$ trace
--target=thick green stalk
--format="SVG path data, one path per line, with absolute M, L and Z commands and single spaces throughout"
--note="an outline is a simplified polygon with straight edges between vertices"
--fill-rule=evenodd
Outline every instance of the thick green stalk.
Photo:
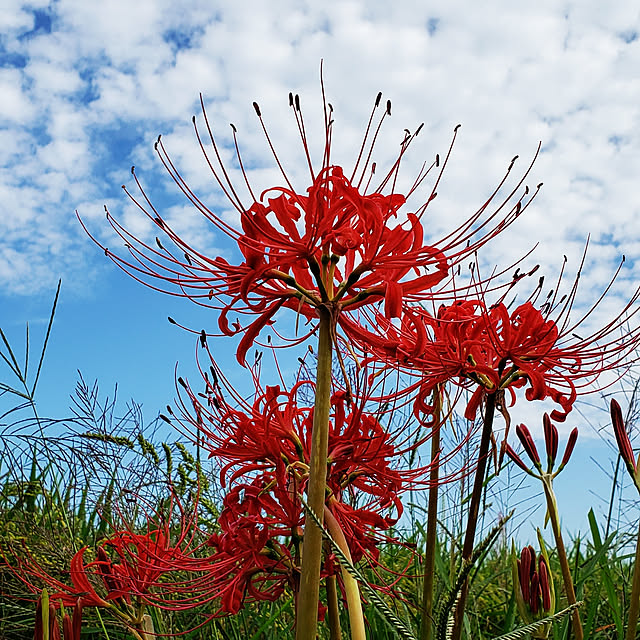
M 478 461 L 470 503 L 467 528 L 463 544 L 462 557 L 463 561 L 470 559 L 473 553 L 476 530 L 483 490 L 488 458 L 489 448 L 493 426 L 496 396 L 492 393 L 485 396 L 486 399 L 484 421 L 480 445 Z M 452 640 L 461 640 L 464 612 L 468 591 L 468 580 L 465 579 L 456 608 L 453 631 L 451 636 Z
M 632 585 L 631 598 L 628 619 L 628 624 L 626 634 L 626 640 L 634 640 L 636 637 L 640 607 L 640 530 L 639 528 L 636 549 Z
M 322 307 L 318 309 L 320 318 L 319 329 L 316 392 L 307 494 L 308 505 L 322 522 L 325 500 L 329 422 L 331 390 L 332 343 L 331 336 L 331 313 Z M 296 617 L 296 640 L 316 640 L 318 606 L 323 539 L 321 530 L 308 518 L 305 527 L 303 542 L 302 563 Z
M 556 545 L 556 549 L 561 568 L 568 605 L 576 604 L 576 598 L 572 578 L 560 527 L 558 510 L 554 492 L 552 486 L 552 481 L 550 477 L 543 477 L 543 484 L 547 505 L 548 512 L 551 523 Z M 572 626 L 576 640 L 583 640 L 584 634 L 578 609 L 576 608 L 572 615 Z
M 441 402 L 440 397 L 441 389 L 437 385 L 433 395 L 434 410 L 433 414 L 434 426 L 431 438 L 430 481 L 428 500 L 428 506 L 424 564 L 423 599 L 422 607 L 421 640 L 431 640 L 433 636 L 433 591 L 435 572 L 435 558 L 437 535 L 438 495 L 441 415 Z
M 366 640 L 366 634 L 360 594 L 358 584 L 354 577 L 346 570 L 342 568 L 342 576 L 349 617 L 351 634 L 351 640 Z M 334 541 L 346 557 L 350 564 L 353 564 L 349 548 L 343 532 L 337 520 L 328 507 L 325 507 L 325 520 L 328 531 Z

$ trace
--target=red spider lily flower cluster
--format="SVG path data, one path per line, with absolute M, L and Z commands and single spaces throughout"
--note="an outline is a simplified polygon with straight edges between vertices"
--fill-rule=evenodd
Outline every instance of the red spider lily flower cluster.
M 332 162 L 331 144 L 333 133 L 332 107 L 325 101 L 324 147 L 320 168 L 313 167 L 298 97 L 289 99 L 300 133 L 311 185 L 304 193 L 295 189 L 279 161 L 257 105 L 253 103 L 278 167 L 282 171 L 284 185 L 267 188 L 258 196 L 251 187 L 239 152 L 237 157 L 250 202 L 245 205 L 221 161 L 217 144 L 202 103 L 205 126 L 212 148 L 208 149 L 193 118 L 198 142 L 217 183 L 240 216 L 241 231 L 237 231 L 203 203 L 184 181 L 159 139 L 155 147 L 162 162 L 186 197 L 213 225 L 235 241 L 244 261 L 234 266 L 222 257 L 209 258 L 183 240 L 154 207 L 136 177 L 141 197 L 131 199 L 167 237 L 175 249 L 167 249 L 159 238 L 153 247 L 129 233 L 107 212 L 108 219 L 131 255 L 127 258 L 102 247 L 110 258 L 140 282 L 221 310 L 217 321 L 224 336 L 244 332 L 237 354 L 240 363 L 262 329 L 271 324 L 277 311 L 285 306 L 313 320 L 319 308 L 329 309 L 338 325 L 343 311 L 348 313 L 366 304 L 384 301 L 384 315 L 388 318 L 401 316 L 402 303 L 418 302 L 449 275 L 453 267 L 513 222 L 529 204 L 527 187 L 519 198 L 512 198 L 523 183 L 531 166 L 492 214 L 486 212 L 504 184 L 514 162 L 488 200 L 460 226 L 437 242 L 425 244 L 423 221 L 448 160 L 451 148 L 441 166 L 438 155 L 430 167 L 425 165 L 406 194 L 395 192 L 401 161 L 420 129 L 404 137 L 397 159 L 375 187 L 372 183 L 377 165 L 370 161 L 381 125 L 392 109 L 389 101 L 377 126 L 373 126 L 375 113 L 382 101 L 378 94 L 355 166 L 350 172 Z M 431 170 L 441 167 L 425 200 L 413 211 L 402 213 L 401 208 L 423 183 Z M 230 311 L 254 317 L 248 324 L 228 320 Z
M 63 617 L 63 625 L 76 629 L 80 627 L 83 607 L 98 607 L 107 609 L 119 620 L 133 629 L 143 624 L 145 604 L 162 606 L 166 600 L 173 608 L 176 599 L 173 595 L 192 590 L 192 583 L 180 577 L 184 571 L 206 573 L 211 565 L 208 558 L 199 553 L 206 546 L 195 542 L 197 531 L 193 517 L 187 517 L 179 503 L 172 501 L 172 509 L 177 503 L 180 511 L 180 531 L 172 533 L 169 522 L 161 517 L 162 524 L 149 520 L 146 533 L 137 533 L 129 528 L 115 530 L 95 547 L 95 560 L 86 560 L 88 547 L 83 547 L 74 554 L 69 563 L 69 583 L 54 576 L 29 554 L 15 554 L 17 564 L 4 557 L 5 562 L 18 578 L 34 593 L 38 593 L 43 583 L 49 592 L 48 600 L 53 610 L 74 608 L 74 617 L 67 622 L 68 615 Z
M 397 326 L 379 315 L 375 317 L 376 332 L 361 330 L 357 332 L 359 343 L 363 348 L 419 377 L 419 382 L 409 389 L 419 388 L 416 404 L 417 412 L 429 412 L 428 399 L 436 386 L 450 381 L 472 392 L 464 416 L 472 421 L 485 394 L 501 394 L 508 390 L 514 403 L 516 389 L 526 389 L 525 396 L 528 401 L 550 399 L 559 406 L 551 412 L 551 420 L 564 421 L 579 394 L 593 391 L 611 384 L 611 379 L 598 387 L 598 379 L 608 371 L 620 376 L 628 366 L 628 358 L 640 344 L 640 327 L 629 332 L 627 322 L 636 313 L 640 290 L 636 290 L 617 317 L 603 327 L 582 338 L 575 333 L 601 302 L 618 274 L 618 270 L 600 298 L 579 320 L 573 322 L 569 316 L 576 298 L 578 281 L 584 264 L 584 256 L 578 274 L 568 295 L 559 298 L 557 287 L 538 308 L 535 304 L 542 288 L 543 278 L 528 300 L 511 311 L 502 299 L 491 305 L 484 297 L 476 299 L 458 299 L 451 303 L 441 305 L 434 315 L 422 307 L 404 306 L 401 324 Z M 535 272 L 536 268 L 528 274 L 517 273 L 507 286 L 509 290 L 524 277 Z
M 219 464 L 221 485 L 229 487 L 218 522 L 220 530 L 210 537 L 209 543 L 215 550 L 212 560 L 212 572 L 221 577 L 216 582 L 217 593 L 221 596 L 221 612 L 235 613 L 247 599 L 272 600 L 278 597 L 287 585 L 295 589 L 299 575 L 299 547 L 305 519 L 301 499 L 307 485 L 314 409 L 303 400 L 312 395 L 314 386 L 310 380 L 300 380 L 290 391 L 277 386 L 258 387 L 253 402 L 234 407 L 228 403 L 218 381 L 219 375 L 212 366 L 212 376 L 206 376 L 206 393 L 197 395 L 186 382 L 179 380 L 190 400 L 181 406 L 181 422 L 191 426 L 192 434 Z M 354 563 L 365 557 L 370 563 L 378 560 L 381 535 L 397 522 L 403 508 L 400 498 L 403 492 L 425 482 L 425 467 L 400 469 L 402 449 L 395 440 L 396 434 L 381 425 L 378 417 L 367 412 L 363 403 L 348 403 L 347 391 L 338 391 L 332 396 L 326 488 L 326 505 L 342 529 Z M 336 567 L 329 555 L 325 560 L 323 575 L 334 574 Z
M 534 473 L 531 469 L 509 445 L 506 446 L 506 453 L 519 467 L 531 475 L 550 475 L 554 477 L 562 471 L 568 462 L 574 450 L 578 435 L 578 429 L 574 428 L 570 433 L 560 465 L 554 470 L 558 449 L 558 432 L 556 426 L 552 423 L 548 414 L 544 414 L 543 423 L 547 461 L 547 466 L 544 470 L 536 445 L 530 432 L 526 425 L 521 424 L 516 427 L 516 433 L 525 451 L 538 473 Z

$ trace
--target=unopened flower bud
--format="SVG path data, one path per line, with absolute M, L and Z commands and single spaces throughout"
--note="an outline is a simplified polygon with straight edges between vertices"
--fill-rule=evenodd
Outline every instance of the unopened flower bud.
M 632 478 L 636 481 L 636 475 L 637 467 L 629 436 L 626 430 L 621 408 L 618 402 L 612 398 L 610 408 L 613 428 L 620 454 Z
M 512 574 L 516 604 L 520 615 L 525 624 L 529 624 L 553 614 L 555 610 L 555 596 L 553 582 L 549 573 L 548 556 L 541 536 L 538 531 L 538 536 L 541 548 L 539 557 L 532 546 L 527 546 L 523 548 L 518 559 L 514 545 L 512 543 Z M 547 639 L 552 625 L 548 624 L 536 632 L 531 638 L 542 639 Z
M 558 445 L 558 431 L 551 421 L 548 414 L 545 413 L 543 419 L 544 434 L 549 470 L 553 467 L 557 455 Z
M 530 432 L 524 424 L 521 424 L 516 427 L 516 433 L 529 457 L 536 467 L 540 467 L 540 460 L 538 452 Z

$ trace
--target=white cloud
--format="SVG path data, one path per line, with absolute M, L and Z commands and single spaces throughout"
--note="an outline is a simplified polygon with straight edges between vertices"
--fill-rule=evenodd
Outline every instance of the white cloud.
M 629 3 L 603 7 L 550 0 L 525 6 L 495 0 L 480 6 L 462 2 L 354 2 L 300 3 L 284 0 L 215 6 L 206 1 L 191 3 L 189 11 L 177 11 L 169 0 L 95 3 L 61 0 L 56 3 L 20 4 L 3 16 L 0 80 L 0 224 L 5 290 L 37 290 L 43 286 L 41 250 L 48 246 L 64 247 L 68 255 L 43 250 L 50 272 L 74 277 L 95 268 L 102 256 L 91 252 L 71 213 L 77 207 L 101 240 L 108 235 L 101 205 L 103 201 L 135 231 L 147 235 L 152 231 L 120 194 L 120 183 L 132 184 L 128 169 L 133 162 L 151 196 L 186 233 L 196 236 L 203 227 L 184 213 L 185 204 L 155 158 L 151 143 L 161 132 L 176 164 L 206 203 L 230 218 L 237 219 L 219 192 L 194 139 L 189 117 L 199 112 L 198 93 L 202 90 L 226 166 L 236 166 L 229 125 L 233 121 L 251 183 L 259 190 L 281 180 L 250 102 L 257 99 L 280 158 L 295 185 L 304 190 L 308 176 L 296 127 L 287 105 L 287 91 L 300 92 L 312 155 L 317 158 L 323 139 L 318 65 L 323 57 L 327 95 L 335 108 L 334 157 L 349 167 L 354 161 L 377 90 L 393 100 L 392 118 L 385 124 L 374 156 L 381 166 L 395 158 L 403 129 L 426 124 L 405 164 L 402 180 L 409 181 L 422 160 L 445 154 L 454 125 L 463 123 L 453 156 L 429 214 L 429 227 L 436 237 L 476 209 L 500 179 L 512 156 L 521 156 L 510 183 L 528 163 L 540 139 L 544 149 L 528 181 L 531 187 L 544 180 L 543 192 L 510 233 L 493 242 L 486 261 L 514 260 L 536 242 L 541 242 L 534 259 L 558 269 L 563 253 L 577 261 L 587 235 L 610 245 L 593 268 L 593 280 L 601 283 L 615 253 L 631 253 L 640 243 L 635 183 L 640 172 L 640 87 L 636 77 L 640 59 L 639 14 Z M 17 229 L 32 242 L 21 245 L 18 260 L 10 243 Z M 50 27 L 33 13 L 37 5 L 51 16 Z M 234 169 L 233 180 L 243 190 L 243 177 Z M 640 276 L 633 262 L 629 271 Z M 207 246 L 219 245 L 215 236 Z

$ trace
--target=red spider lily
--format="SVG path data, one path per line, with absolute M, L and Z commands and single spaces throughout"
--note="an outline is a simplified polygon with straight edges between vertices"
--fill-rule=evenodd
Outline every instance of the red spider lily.
M 284 537 L 291 534 L 300 518 L 298 508 L 295 515 L 291 513 L 289 497 L 285 495 L 281 501 L 275 500 L 272 489 L 273 478 L 265 474 L 246 484 L 238 484 L 225 497 L 223 510 L 219 519 L 220 532 L 212 535 L 208 544 L 216 550 L 207 576 L 212 582 L 212 595 L 220 600 L 220 613 L 237 613 L 246 599 L 273 601 L 281 595 L 287 585 L 294 587 L 298 574 L 290 544 L 283 543 Z
M 514 402 L 516 389 L 526 388 L 526 400 L 552 399 L 559 407 L 551 412 L 551 420 L 564 421 L 579 394 L 601 389 L 612 381 L 598 387 L 598 380 L 604 372 L 620 373 L 628 368 L 628 358 L 640 345 L 640 326 L 629 331 L 628 322 L 639 310 L 634 307 L 640 296 L 640 289 L 636 291 L 617 317 L 600 329 L 585 337 L 580 337 L 576 332 L 593 313 L 608 291 L 618 274 L 618 270 L 600 298 L 578 321 L 571 322 L 570 314 L 576 295 L 578 282 L 585 257 L 569 294 L 559 299 L 553 290 L 539 309 L 535 304 L 543 279 L 530 299 L 510 312 L 502 300 L 490 306 L 483 298 L 457 301 L 440 307 L 435 315 L 422 308 L 406 307 L 399 328 L 379 315 L 374 320 L 380 328 L 377 335 L 370 331 L 359 330 L 358 340 L 364 348 L 416 375 L 425 372 L 425 378 L 411 388 L 420 387 L 417 405 L 418 411 L 429 411 L 427 400 L 436 385 L 451 381 L 473 391 L 464 415 L 472 420 L 484 395 L 501 393 L 508 390 Z
M 539 474 L 556 476 L 566 466 L 574 450 L 578 435 L 578 429 L 574 428 L 570 433 L 561 462 L 558 468 L 554 470 L 558 445 L 558 433 L 557 429 L 550 419 L 548 414 L 544 414 L 543 421 L 545 441 L 547 453 L 547 470 L 543 473 L 542 464 L 534 440 L 527 426 L 523 424 L 516 426 L 516 433 L 529 458 Z M 507 454 L 518 466 L 529 474 L 537 476 L 508 444 L 506 450 Z
M 49 600 L 54 607 L 76 608 L 73 620 L 62 623 L 74 628 L 80 625 L 82 607 L 103 607 L 133 630 L 140 628 L 144 621 L 145 604 L 163 605 L 166 592 L 167 603 L 174 604 L 173 594 L 188 590 L 190 583 L 180 576 L 186 571 L 202 573 L 211 564 L 207 557 L 199 557 L 204 544 L 196 544 L 196 524 L 193 518 L 187 516 L 179 503 L 172 497 L 170 512 L 178 505 L 181 528 L 176 532 L 169 522 L 175 526 L 175 518 L 164 518 L 158 513 L 156 522 L 149 518 L 146 533 L 136 533 L 132 528 L 116 529 L 96 547 L 96 559 L 86 561 L 88 547 L 84 547 L 74 554 L 69 563 L 69 583 L 54 576 L 27 552 L 15 553 L 15 561 L 11 562 L 5 557 L 9 569 L 34 593 L 38 593 L 44 583 L 50 592 Z M 107 549 L 112 550 L 117 559 L 113 560 Z
M 185 383 L 192 407 L 183 406 L 183 416 L 204 440 L 199 442 L 222 464 L 220 474 L 223 487 L 231 482 L 236 492 L 238 484 L 246 491 L 247 478 L 256 473 L 265 480 L 266 487 L 261 493 L 260 507 L 272 518 L 271 525 L 278 535 L 290 533 L 302 524 L 301 505 L 297 495 L 305 489 L 310 455 L 313 412 L 311 407 L 299 403 L 299 397 L 314 387 L 310 381 L 301 381 L 288 391 L 274 385 L 257 394 L 252 405 L 238 409 L 227 404 L 218 386 L 210 382 L 205 405 Z M 392 433 L 382 427 L 377 419 L 355 405 L 348 411 L 345 391 L 333 395 L 328 457 L 327 492 L 330 507 L 343 527 L 348 541 L 353 544 L 352 553 L 356 562 L 365 550 L 374 554 L 375 544 L 362 542 L 374 529 L 387 530 L 403 512 L 399 495 L 426 474 L 424 468 L 402 470 L 395 468 L 400 450 L 394 445 Z M 355 510 L 347 504 L 350 496 L 358 496 L 367 502 Z M 397 513 L 395 517 L 383 517 L 378 514 L 391 508 Z M 188 408 L 195 409 L 195 415 Z
M 179 188 L 207 219 L 236 242 L 242 256 L 241 264 L 233 265 L 223 258 L 209 258 L 184 241 L 158 213 L 133 173 L 142 197 L 131 199 L 168 238 L 177 250 L 168 250 L 158 238 L 155 248 L 132 235 L 107 213 L 109 221 L 126 245 L 131 257 L 125 258 L 103 247 L 107 255 L 138 280 L 154 288 L 189 297 L 199 304 L 220 309 L 219 326 L 225 336 L 244 331 L 237 355 L 242 364 L 248 349 L 263 328 L 271 324 L 278 309 L 286 307 L 313 319 L 318 308 L 329 309 L 338 324 L 342 310 L 351 311 L 363 305 L 383 301 L 385 317 L 399 317 L 402 303 L 424 299 L 426 292 L 446 278 L 451 268 L 509 225 L 529 203 L 527 190 L 511 204 L 512 199 L 530 171 L 530 167 L 493 213 L 486 213 L 506 180 L 512 165 L 487 201 L 459 227 L 435 243 L 424 243 L 423 217 L 433 198 L 450 154 L 451 147 L 424 202 L 412 212 L 402 213 L 401 208 L 416 191 L 431 171 L 440 165 L 438 156 L 430 166 L 424 166 L 405 195 L 395 192 L 401 161 L 418 132 L 405 134 L 397 159 L 375 187 L 371 185 L 376 166 L 370 162 L 380 127 L 392 109 L 389 101 L 377 126 L 373 126 L 374 115 L 382 100 L 379 93 L 353 171 L 332 163 L 331 148 L 334 121 L 331 106 L 325 102 L 324 148 L 319 170 L 313 167 L 298 97 L 289 99 L 301 136 L 303 151 L 308 164 L 311 186 L 303 192 L 295 188 L 283 169 L 263 121 L 259 107 L 253 103 L 285 184 L 254 194 L 238 150 L 237 157 L 249 198 L 248 206 L 241 199 L 221 161 L 219 150 L 202 103 L 205 126 L 212 148 L 208 151 L 193 118 L 195 130 L 204 158 L 223 192 L 240 216 L 241 232 L 234 229 L 220 216 L 207 207 L 188 186 L 165 151 L 161 138 L 155 146 L 160 159 Z M 232 311 L 254 317 L 247 325 L 229 324 L 228 315 Z
M 206 393 L 197 395 L 186 382 L 180 381 L 190 399 L 181 406 L 182 423 L 192 429 L 191 436 L 219 462 L 221 485 L 231 487 L 220 522 L 225 528 L 227 519 L 234 520 L 243 515 L 235 511 L 239 495 L 243 496 L 242 509 L 252 505 L 251 516 L 269 528 L 271 535 L 296 538 L 302 530 L 304 515 L 299 497 L 307 488 L 314 409 L 306 402 L 314 393 L 314 384 L 302 378 L 289 390 L 276 386 L 261 388 L 256 375 L 257 392 L 251 404 L 236 398 L 239 406 L 232 406 L 227 402 L 219 381 L 225 378 L 214 367 L 205 379 Z M 355 562 L 365 557 L 376 562 L 381 533 L 389 529 L 402 513 L 401 495 L 409 488 L 427 484 L 425 467 L 401 468 L 401 457 L 409 448 L 401 443 L 412 437 L 381 425 L 381 415 L 373 416 L 364 409 L 366 404 L 357 391 L 355 401 L 349 405 L 346 391 L 338 391 L 332 396 L 326 486 L 326 505 L 333 513 L 343 531 Z M 253 477 L 260 478 L 259 484 L 253 484 Z

